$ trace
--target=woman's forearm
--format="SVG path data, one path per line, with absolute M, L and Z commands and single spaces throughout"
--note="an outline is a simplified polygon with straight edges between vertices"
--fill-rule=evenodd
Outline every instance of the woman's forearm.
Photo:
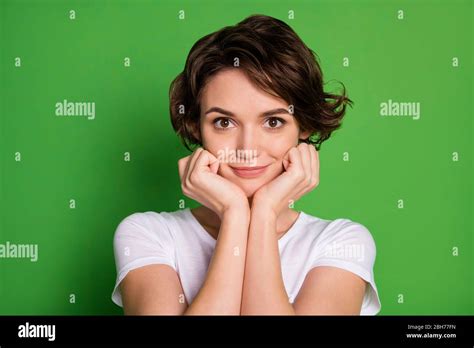
M 276 232 L 276 217 L 270 210 L 263 208 L 256 207 L 252 208 L 249 231 L 243 290 L 241 313 L 243 315 L 294 315 L 295 311 L 290 303 L 285 289 L 281 271 L 281 264 L 278 245 L 278 240 Z
M 250 218 L 250 213 L 248 207 L 229 208 L 223 215 L 215 250 L 210 262 L 206 278 L 200 290 L 193 301 L 183 315 L 239 315 L 240 311 L 242 295 L 242 288 L 245 264 L 245 259 Z

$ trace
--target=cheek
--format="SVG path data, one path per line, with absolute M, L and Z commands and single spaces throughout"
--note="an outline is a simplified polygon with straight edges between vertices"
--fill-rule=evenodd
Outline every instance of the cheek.
M 223 147 L 222 139 L 220 139 L 213 134 L 213 130 L 211 125 L 205 124 L 207 125 L 203 125 L 201 129 L 201 133 L 203 148 L 208 151 L 215 156 L 217 156 L 218 151 Z
M 287 134 L 272 138 L 272 139 L 265 142 L 267 145 L 265 147 L 266 152 L 273 158 L 281 161 L 288 151 L 293 147 L 297 146 L 298 142 L 297 133 L 293 134 Z

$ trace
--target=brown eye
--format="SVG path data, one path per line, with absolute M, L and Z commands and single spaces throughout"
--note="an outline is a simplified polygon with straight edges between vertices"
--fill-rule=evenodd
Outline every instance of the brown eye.
M 226 118 L 218 118 L 213 121 L 214 126 L 218 129 L 223 130 L 225 130 L 230 128 L 234 128 L 230 126 L 232 125 L 232 124 L 230 119 Z
M 274 117 L 270 117 L 272 118 L 268 118 L 265 123 L 268 123 L 269 126 L 265 128 L 277 129 L 282 127 L 286 122 L 286 121 L 280 118 Z

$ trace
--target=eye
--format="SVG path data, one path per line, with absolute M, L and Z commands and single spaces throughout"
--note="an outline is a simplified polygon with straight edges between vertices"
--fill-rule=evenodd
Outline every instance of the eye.
M 216 129 L 223 130 L 229 129 L 230 128 L 234 128 L 234 126 L 232 126 L 232 122 L 229 118 L 219 117 L 221 118 L 216 118 L 213 122 L 214 125 Z
M 277 129 L 278 129 L 282 127 L 286 122 L 284 119 L 276 117 L 269 117 L 265 122 L 266 125 L 268 123 L 269 126 L 264 128 Z M 280 125 L 278 124 L 279 122 L 280 124 Z

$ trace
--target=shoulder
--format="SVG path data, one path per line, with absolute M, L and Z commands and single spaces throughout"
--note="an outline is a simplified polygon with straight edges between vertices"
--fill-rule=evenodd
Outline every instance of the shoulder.
M 312 244 L 312 254 L 309 270 L 319 266 L 331 266 L 344 269 L 357 275 L 370 284 L 365 294 L 361 312 L 362 316 L 367 314 L 374 315 L 379 312 L 381 305 L 375 280 L 373 267 L 374 267 L 376 256 L 376 248 L 375 241 L 372 234 L 366 226 L 361 223 L 344 218 L 332 220 L 322 220 L 315 217 L 308 226 L 313 233 L 311 233 L 314 242 Z
M 121 239 L 146 239 L 151 241 L 170 242 L 172 239 L 173 229 L 172 220 L 174 216 L 179 214 L 179 211 L 175 212 L 161 212 L 147 211 L 145 212 L 138 212 L 128 215 L 119 222 L 114 234 L 114 241 L 117 241 Z
M 310 236 L 319 244 L 327 244 L 332 242 L 351 243 L 361 243 L 375 249 L 375 241 L 368 227 L 361 223 L 345 218 L 341 218 L 330 220 L 323 219 L 306 214 L 307 220 L 306 229 L 310 232 Z
M 375 248 L 375 241 L 372 234 L 366 226 L 361 223 L 344 218 L 341 218 L 330 221 L 326 226 L 322 232 L 322 239 L 329 241 L 338 241 L 346 243 L 361 243 L 372 248 Z
M 332 220 L 328 220 L 319 218 L 306 214 L 306 220 L 304 238 L 304 244 L 307 245 L 314 261 L 321 260 L 328 260 L 353 262 L 363 264 L 367 268 L 372 267 L 375 261 L 376 255 L 376 247 L 375 240 L 368 227 L 361 223 L 345 218 L 340 218 Z
M 119 222 L 114 234 L 113 245 L 117 274 L 115 286 L 112 296 L 112 300 L 118 305 L 122 305 L 122 300 L 119 285 L 121 282 L 130 271 L 147 265 L 156 264 L 161 264 L 168 265 L 178 273 L 175 245 L 171 230 L 167 222 L 167 218 L 160 213 L 149 211 L 147 212 L 138 212 L 127 216 Z

